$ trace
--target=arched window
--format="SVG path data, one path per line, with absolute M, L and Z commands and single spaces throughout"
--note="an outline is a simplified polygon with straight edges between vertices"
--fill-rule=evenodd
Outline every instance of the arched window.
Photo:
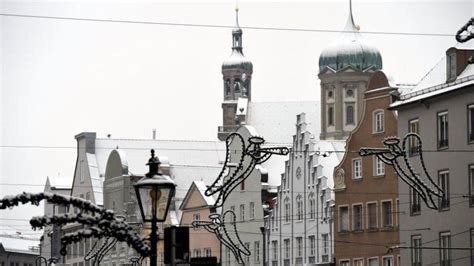
M 297 220 L 299 221 L 303 220 L 303 201 L 301 195 L 298 195 L 296 199 L 297 205 Z
M 234 93 L 240 93 L 241 89 L 240 90 L 241 84 L 240 78 L 239 80 L 238 78 L 234 80 Z
M 354 123 L 354 106 L 352 104 L 348 104 L 346 107 L 346 124 L 349 125 L 353 125 Z
M 286 197 L 284 201 L 285 212 L 284 213 L 285 218 L 285 222 L 289 222 L 290 220 L 290 201 L 288 197 Z
M 309 218 L 311 219 L 315 219 L 316 210 L 316 206 L 315 202 L 314 193 L 310 193 L 309 198 Z
M 230 95 L 231 91 L 231 83 L 230 79 L 226 79 L 225 84 L 225 94 L 226 96 Z

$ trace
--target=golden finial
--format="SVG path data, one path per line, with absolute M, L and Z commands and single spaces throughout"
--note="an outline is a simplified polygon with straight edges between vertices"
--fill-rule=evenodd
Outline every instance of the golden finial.
M 356 25 L 356 29 L 359 33 L 360 29 L 360 25 Z

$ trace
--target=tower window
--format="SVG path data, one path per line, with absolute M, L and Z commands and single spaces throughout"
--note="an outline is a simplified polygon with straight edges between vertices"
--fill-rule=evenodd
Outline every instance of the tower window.
M 240 79 L 235 79 L 234 82 L 234 93 L 240 93 L 240 89 L 241 83 Z
M 225 94 L 226 96 L 230 95 L 231 91 L 231 83 L 230 79 L 226 79 L 225 84 Z
M 348 104 L 346 108 L 346 125 L 351 125 L 355 124 L 354 121 L 354 106 L 352 104 Z
M 329 106 L 328 108 L 327 117 L 328 115 L 327 120 L 328 127 L 329 126 L 334 126 L 334 108 L 333 106 Z
M 329 90 L 328 89 L 327 94 L 328 99 L 332 99 L 333 97 L 333 90 Z
M 352 89 L 347 89 L 346 92 L 346 97 L 353 97 L 354 95 L 354 90 Z

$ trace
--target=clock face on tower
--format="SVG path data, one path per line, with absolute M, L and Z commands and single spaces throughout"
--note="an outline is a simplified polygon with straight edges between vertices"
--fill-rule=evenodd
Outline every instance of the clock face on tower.
M 301 167 L 298 167 L 296 170 L 296 175 L 297 179 L 300 179 L 301 175 Z

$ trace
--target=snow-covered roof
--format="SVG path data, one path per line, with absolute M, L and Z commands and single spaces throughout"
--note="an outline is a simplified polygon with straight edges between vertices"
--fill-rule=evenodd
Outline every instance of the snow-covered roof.
M 319 138 L 320 130 L 320 106 L 318 101 L 300 101 L 296 102 L 249 102 L 247 123 L 256 129 L 259 135 L 265 138 L 265 147 L 272 146 L 280 146 L 291 147 L 296 121 L 296 116 L 301 113 L 306 113 L 307 129 L 317 138 Z M 279 186 L 281 182 L 281 175 L 284 171 L 285 161 L 288 160 L 288 155 L 284 156 L 279 156 L 275 155 L 262 165 L 268 172 L 269 181 L 267 182 L 269 187 Z
M 5 236 L 0 236 L 0 243 L 7 252 L 13 252 L 18 253 L 35 255 L 39 255 L 39 244 L 40 244 L 39 240 L 32 240 L 19 238 L 15 237 Z
M 432 69 L 420 80 L 416 86 L 409 88 L 399 89 L 400 96 L 399 100 L 390 105 L 392 107 L 396 107 L 431 97 L 438 95 L 470 85 L 474 83 L 474 65 L 469 63 L 456 79 L 450 82 L 447 82 L 447 58 L 445 54 Z M 463 44 L 459 44 L 455 47 L 458 49 L 474 50 L 474 42 Z
M 322 171 L 321 176 L 327 177 L 327 185 L 330 189 L 334 187 L 333 176 L 333 171 L 335 167 L 339 164 L 342 159 L 344 155 L 345 148 L 346 142 L 345 140 L 323 140 L 314 142 L 314 146 L 313 150 L 320 151 L 320 155 L 325 154 L 328 156 L 318 156 L 317 164 L 322 166 Z
M 211 184 L 207 184 L 202 181 L 194 181 L 194 183 L 201 194 L 203 198 L 208 206 L 211 206 L 215 204 L 215 200 L 214 197 L 210 196 L 206 196 L 205 194 L 206 188 L 207 190 L 207 185 L 209 185 Z
M 97 157 L 94 155 L 96 154 L 86 153 L 87 161 L 90 175 L 91 179 L 92 187 L 94 195 L 95 202 L 98 206 L 99 205 L 103 206 L 103 185 L 102 185 L 104 180 L 103 177 L 99 171 Z
M 221 171 L 222 163 L 225 159 L 225 142 L 217 141 L 164 140 L 130 139 L 100 139 L 96 139 L 96 153 L 95 155 L 98 175 L 104 177 L 108 159 L 111 152 L 118 148 L 122 157 L 127 159 L 129 175 L 143 175 L 149 171 L 146 165 L 150 156 L 150 149 L 154 149 L 156 155 L 160 158 L 168 157 L 170 167 L 170 177 L 175 181 L 177 185 L 175 197 L 175 205 L 178 209 L 187 192 L 193 181 L 201 181 L 205 184 L 211 184 Z M 99 191 L 102 193 L 102 183 L 95 182 L 94 191 Z M 176 212 L 176 219 L 180 220 L 181 211 Z M 100 197 L 102 202 L 102 194 Z
M 72 187 L 72 178 L 50 176 L 49 176 L 46 178 L 50 181 L 49 182 L 51 189 L 62 190 L 70 190 Z
M 259 135 L 264 137 L 267 143 L 291 143 L 294 132 L 294 126 L 296 122 L 296 116 L 301 113 L 306 113 L 307 129 L 315 136 L 319 138 L 320 132 L 320 105 L 318 101 L 296 101 L 294 102 L 250 102 L 247 123 L 255 128 Z

